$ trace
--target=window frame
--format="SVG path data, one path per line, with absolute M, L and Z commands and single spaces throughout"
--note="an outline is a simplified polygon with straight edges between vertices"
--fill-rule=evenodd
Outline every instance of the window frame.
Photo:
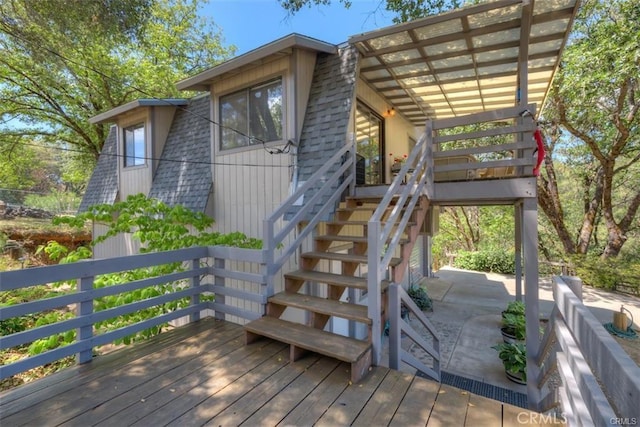
M 233 90 L 219 95 L 216 99 L 217 115 L 219 125 L 217 135 L 216 151 L 221 154 L 228 154 L 242 151 L 258 149 L 263 145 L 259 142 L 249 143 L 228 148 L 223 147 L 223 138 L 226 124 L 223 121 L 223 112 L 222 105 L 225 98 L 244 94 L 245 105 L 246 109 L 246 128 L 237 130 L 247 135 L 251 135 L 251 106 L 250 102 L 252 93 L 258 89 L 270 86 L 275 83 L 279 83 L 281 95 L 281 120 L 279 132 L 279 139 L 265 141 L 265 145 L 269 146 L 281 144 L 285 141 L 286 123 L 286 90 L 285 79 L 283 75 L 277 75 L 277 76 L 261 80 L 237 90 Z
M 123 168 L 128 169 L 146 166 L 147 162 L 147 139 L 145 122 L 139 122 L 122 128 Z M 136 153 L 136 144 L 135 135 L 137 129 L 142 129 L 142 153 Z M 132 132 L 134 136 L 133 145 L 133 155 L 129 157 L 127 150 L 127 143 L 128 141 L 127 136 L 128 132 Z M 133 163 L 129 164 L 128 160 L 133 160 Z M 140 163 L 136 162 L 136 160 L 142 161 Z

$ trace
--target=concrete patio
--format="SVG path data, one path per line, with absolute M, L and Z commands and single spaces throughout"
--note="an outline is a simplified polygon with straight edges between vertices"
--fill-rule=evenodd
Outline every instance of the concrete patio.
M 444 371 L 467 378 L 526 394 L 526 386 L 516 384 L 506 378 L 502 364 L 492 346 L 502 341 L 500 330 L 501 322 L 501 312 L 509 301 L 515 298 L 515 281 L 513 277 L 490 273 L 476 272 L 444 267 L 435 274 L 436 278 L 425 278 L 422 282 L 433 301 L 434 311 L 426 314 L 441 333 L 441 367 Z M 619 311 L 621 305 L 630 310 L 634 317 L 636 330 L 640 315 L 640 299 L 631 296 L 583 287 L 583 301 L 602 324 L 612 321 L 613 311 Z M 540 291 L 540 318 L 548 318 L 553 306 L 553 299 L 550 279 L 541 279 Z M 640 347 L 640 339 L 629 343 L 634 347 Z

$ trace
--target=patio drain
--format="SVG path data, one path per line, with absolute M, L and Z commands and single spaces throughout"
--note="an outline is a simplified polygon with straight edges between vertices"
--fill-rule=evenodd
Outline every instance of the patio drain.
M 485 383 L 446 372 L 442 370 L 441 375 L 442 383 L 462 389 L 478 395 L 523 408 L 527 410 L 527 398 L 526 394 L 518 392 L 501 387 Z M 430 378 L 418 371 L 415 376 L 429 379 Z

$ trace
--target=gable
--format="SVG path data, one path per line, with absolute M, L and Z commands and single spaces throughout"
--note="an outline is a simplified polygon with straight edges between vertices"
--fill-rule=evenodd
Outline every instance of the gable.
M 182 205 L 195 212 L 204 212 L 212 184 L 211 163 L 210 129 L 210 103 L 208 95 L 190 100 L 188 105 L 177 110 L 170 129 L 167 138 L 150 191 L 149 196 L 160 200 L 170 206 Z
M 118 192 L 118 176 L 117 169 L 118 165 L 117 150 L 117 143 L 116 126 L 111 126 L 109 133 L 106 139 L 96 166 L 88 183 L 85 193 L 78 209 L 78 214 L 87 211 L 89 207 L 99 204 L 111 204 L 115 202 Z

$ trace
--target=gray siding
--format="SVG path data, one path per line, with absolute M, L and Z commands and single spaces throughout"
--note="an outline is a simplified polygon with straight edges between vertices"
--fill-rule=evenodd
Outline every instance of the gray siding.
M 186 107 L 177 110 L 149 193 L 150 197 L 156 198 L 171 206 L 180 204 L 196 212 L 205 212 L 212 183 L 211 167 L 210 126 L 210 102 L 208 96 L 192 99 Z
M 356 82 L 358 53 L 354 46 L 347 46 L 340 49 L 338 55 L 319 54 L 315 67 L 311 89 L 303 126 L 298 155 L 299 175 L 299 181 L 305 181 L 333 155 L 346 142 Z M 306 201 L 312 194 L 313 188 L 305 197 Z
M 78 210 L 79 213 L 87 211 L 90 206 L 100 204 L 111 204 L 115 202 L 118 192 L 118 175 L 117 170 L 118 166 L 116 126 L 112 126 L 103 146 L 103 148 L 93 173 L 89 181 L 84 195 Z

